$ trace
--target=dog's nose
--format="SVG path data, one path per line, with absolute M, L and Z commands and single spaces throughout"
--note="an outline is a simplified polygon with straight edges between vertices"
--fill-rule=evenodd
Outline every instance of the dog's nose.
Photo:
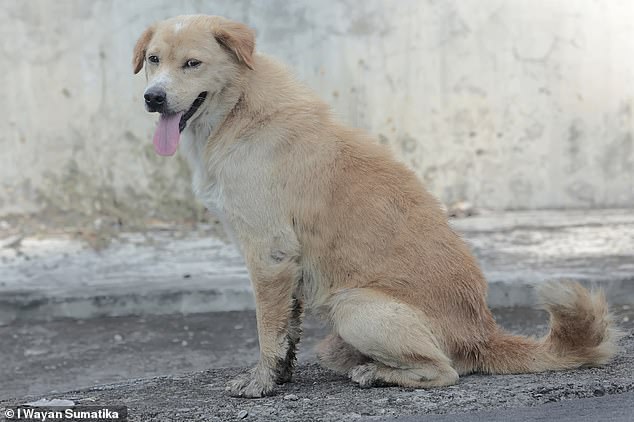
M 144 95 L 145 102 L 149 112 L 162 112 L 165 106 L 166 100 L 166 93 L 161 89 L 152 89 L 147 91 Z

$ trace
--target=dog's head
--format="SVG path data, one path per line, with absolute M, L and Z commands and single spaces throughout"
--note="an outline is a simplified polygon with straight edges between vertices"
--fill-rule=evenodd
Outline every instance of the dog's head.
M 254 32 L 245 25 L 216 16 L 179 16 L 153 25 L 145 30 L 134 47 L 133 60 L 133 68 L 135 75 L 145 66 L 147 85 L 144 94 L 145 107 L 148 111 L 161 113 L 154 138 L 155 150 L 162 155 L 172 155 L 176 151 L 181 133 L 185 128 L 189 120 L 198 117 L 201 105 L 209 98 L 219 92 L 243 70 L 253 69 Z

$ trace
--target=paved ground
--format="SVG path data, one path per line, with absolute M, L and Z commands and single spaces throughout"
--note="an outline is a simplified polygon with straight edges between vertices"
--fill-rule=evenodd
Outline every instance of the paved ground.
M 193 231 L 163 225 L 147 230 L 104 235 L 89 239 L 64 230 L 42 236 L 0 222 L 0 416 L 3 407 L 43 398 L 67 398 L 78 404 L 124 404 L 130 407 L 133 421 L 272 420 L 384 420 L 424 414 L 429 421 L 500 420 L 626 420 L 634 411 L 634 215 L 632 209 L 584 212 L 532 212 L 472 217 L 451 222 L 471 244 L 490 282 L 490 301 L 499 323 L 513 331 L 538 335 L 546 330 L 545 314 L 525 308 L 503 309 L 498 306 L 521 306 L 535 303 L 531 284 L 550 279 L 570 278 L 605 288 L 620 323 L 629 333 L 623 341 L 624 351 L 607 367 L 568 372 L 511 376 L 468 376 L 454 387 L 424 391 L 395 388 L 361 390 L 344 379 L 316 366 L 312 347 L 327 331 L 317 320 L 307 318 L 295 382 L 280 388 L 277 396 L 258 400 L 230 399 L 223 394 L 224 382 L 257 360 L 257 341 L 251 293 L 241 257 L 218 238 L 215 224 L 200 225 Z
M 473 412 L 512 409 L 510 420 L 521 420 L 517 415 L 526 415 L 526 407 L 538 408 L 549 403 L 608 396 L 612 405 L 608 414 L 632 407 L 631 398 L 634 391 L 634 332 L 630 331 L 622 343 L 624 350 L 614 362 L 605 367 L 562 372 L 505 376 L 489 376 L 475 375 L 463 377 L 458 385 L 440 389 L 418 390 L 392 387 L 388 388 L 360 389 L 345 379 L 310 363 L 299 365 L 294 382 L 279 387 L 277 396 L 254 400 L 228 398 L 224 391 L 224 383 L 242 369 L 217 369 L 124 382 L 63 393 L 44 395 L 48 399 L 56 398 L 70 400 L 77 404 L 127 405 L 130 410 L 130 421 L 218 421 L 235 420 L 262 421 L 303 421 L 308 420 L 345 421 L 363 419 L 381 419 L 424 414 L 453 414 L 452 420 L 472 420 Z M 589 420 L 580 413 L 587 413 L 588 401 L 582 401 L 577 405 L 568 406 L 568 416 L 577 414 L 579 420 Z M 39 399 L 42 395 L 0 401 L 0 409 Z M 547 409 L 537 420 L 552 420 L 552 413 Z
M 40 394 L 52 391 L 63 391 L 134 378 L 148 377 L 214 368 L 247 366 L 257 362 L 258 347 L 255 315 L 252 311 L 179 315 L 106 317 L 83 320 L 67 319 L 41 323 L 19 322 L 0 328 L 0 380 L 12 379 L 10 383 L 0 382 L 0 397 L 17 397 L 29 394 Z M 326 332 L 316 320 L 310 318 L 304 326 L 305 334 L 300 351 L 300 359 L 304 362 L 314 361 L 312 346 Z
M 581 399 L 566 400 L 561 402 L 549 403 L 532 407 L 504 408 L 491 411 L 485 411 L 439 415 L 424 415 L 425 422 L 497 422 L 522 421 L 532 421 L 585 422 L 607 421 L 614 422 L 631 422 L 634 411 L 634 393 L 624 393 L 622 394 L 612 395 Z M 378 420 L 389 420 L 401 422 L 417 422 L 421 420 L 421 416 L 405 416 L 407 417 L 386 418 Z
M 11 382 L 0 382 L 0 398 L 16 397 L 49 393 L 53 391 L 66 391 L 98 384 L 121 382 L 131 378 L 143 378 L 215 368 L 251 366 L 257 361 L 258 349 L 254 311 L 244 311 L 185 315 L 175 315 L 111 317 L 80 320 L 67 319 L 41 323 L 17 322 L 0 328 L 0 380 L 11 380 Z M 511 331 L 530 335 L 545 333 L 547 318 L 544 312 L 531 309 L 514 308 L 494 310 L 498 322 Z M 299 351 L 299 363 L 312 363 L 316 361 L 313 347 L 328 332 L 323 323 L 309 316 L 304 323 L 304 333 Z M 616 306 L 617 322 L 626 329 L 634 329 L 634 306 Z
M 133 232 L 119 232 L 105 239 L 98 236 L 100 249 L 91 248 L 95 243 L 69 229 L 44 236 L 6 225 L 0 229 L 0 325 L 15 320 L 42 320 L 61 317 L 81 318 L 138 314 L 171 314 L 253 309 L 253 300 L 247 274 L 241 258 L 235 249 L 217 237 L 218 230 L 215 224 L 198 225 L 195 229 L 162 225 L 149 230 Z M 452 224 L 468 240 L 479 259 L 490 284 L 489 299 L 491 306 L 531 306 L 535 301 L 532 284 L 546 280 L 567 278 L 603 286 L 612 304 L 634 304 L 634 210 L 595 210 L 591 211 L 549 211 L 491 214 L 453 220 Z

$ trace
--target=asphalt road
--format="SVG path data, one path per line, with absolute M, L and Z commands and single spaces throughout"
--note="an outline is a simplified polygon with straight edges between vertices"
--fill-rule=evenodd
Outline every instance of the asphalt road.
M 570 420 L 614 420 L 618 417 L 627 416 L 634 388 L 634 333 L 630 332 L 624 340 L 625 351 L 612 363 L 606 367 L 560 372 L 499 376 L 474 375 L 462 377 L 458 385 L 444 388 L 421 390 L 394 387 L 361 389 L 345 378 L 323 369 L 315 364 L 305 364 L 298 367 L 294 381 L 279 387 L 276 395 L 260 399 L 242 399 L 228 397 L 224 390 L 225 383 L 244 369 L 222 369 L 129 381 L 63 393 L 0 401 L 0 409 L 43 398 L 69 400 L 82 405 L 125 405 L 129 408 L 130 421 L 182 421 L 195 422 L 243 420 L 248 421 L 330 421 L 393 420 L 406 416 L 413 420 L 458 420 L 462 421 L 481 420 L 538 420 L 551 421 L 566 417 Z
M 474 375 L 462 377 L 458 385 L 430 390 L 416 390 L 395 387 L 360 389 L 348 380 L 316 365 L 309 347 L 324 333 L 324 328 L 309 320 L 300 362 L 293 382 L 279 387 L 275 396 L 255 400 L 228 398 L 224 390 L 225 383 L 254 362 L 257 356 L 253 313 L 230 313 L 164 317 L 141 321 L 127 318 L 116 318 L 105 321 L 58 321 L 40 326 L 33 331 L 25 325 L 14 340 L 0 342 L 0 388 L 0 409 L 43 398 L 72 400 L 76 404 L 121 404 L 130 407 L 130 421 L 217 421 L 234 420 L 257 421 L 288 421 L 321 420 L 327 421 L 380 420 L 409 417 L 427 420 L 567 420 L 617 420 L 634 414 L 630 411 L 634 389 L 634 336 L 629 309 L 618 316 L 626 320 L 627 334 L 622 341 L 623 350 L 612 363 L 604 367 L 561 372 L 499 376 Z M 499 323 L 514 331 L 533 335 L 544 331 L 546 321 L 542 314 L 516 310 L 496 311 Z M 90 379 L 96 373 L 101 373 L 109 384 L 89 387 Z M 15 325 L 0 328 L 0 335 L 4 340 L 17 333 Z M 210 368 L 218 362 L 236 367 L 198 370 L 200 366 Z M 23 393 L 37 384 L 38 392 Z M 39 354 L 34 344 L 48 351 Z M 54 385 L 59 392 L 49 392 Z M 155 377 L 156 373 L 171 374 Z
M 399 422 L 411 422 L 423 420 L 427 422 L 507 422 L 511 421 L 576 422 L 594 422 L 598 421 L 621 422 L 630 422 L 634 420 L 634 393 L 625 393 L 595 398 L 569 400 L 555 403 L 550 403 L 534 407 L 526 407 L 482 412 L 462 413 L 443 415 L 433 415 L 386 418 L 381 420 Z
M 0 398 L 6 398 L 65 391 L 135 378 L 141 378 L 227 367 L 246 367 L 254 364 L 258 357 L 258 348 L 255 315 L 252 311 L 184 315 L 180 314 L 168 315 L 112 317 L 81 320 L 66 319 L 48 322 L 16 322 L 0 327 L 0 380 L 12 379 L 10 383 L 0 382 Z M 499 323 L 511 331 L 531 335 L 542 334 L 546 329 L 547 317 L 544 312 L 524 308 L 496 309 L 494 312 Z M 328 332 L 322 322 L 308 316 L 304 324 L 304 333 L 299 351 L 299 363 L 315 362 L 314 346 Z M 625 328 L 634 328 L 634 307 L 614 306 L 619 322 Z

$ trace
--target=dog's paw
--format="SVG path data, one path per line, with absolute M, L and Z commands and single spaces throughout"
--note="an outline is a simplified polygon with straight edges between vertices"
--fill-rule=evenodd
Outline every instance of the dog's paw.
M 256 370 L 252 370 L 235 378 L 227 383 L 225 390 L 230 396 L 248 398 L 258 398 L 273 394 L 274 384 L 270 376 L 263 376 Z
M 349 373 L 350 379 L 354 382 L 358 383 L 359 386 L 363 388 L 368 388 L 374 386 L 377 380 L 376 376 L 377 372 L 377 368 L 375 364 L 371 363 L 366 364 L 358 365 L 351 369 Z
M 291 381 L 292 379 L 293 374 L 293 370 L 292 366 L 288 365 L 290 366 L 284 366 L 280 368 L 278 368 L 278 373 L 276 379 L 276 383 L 279 384 L 283 384 Z

